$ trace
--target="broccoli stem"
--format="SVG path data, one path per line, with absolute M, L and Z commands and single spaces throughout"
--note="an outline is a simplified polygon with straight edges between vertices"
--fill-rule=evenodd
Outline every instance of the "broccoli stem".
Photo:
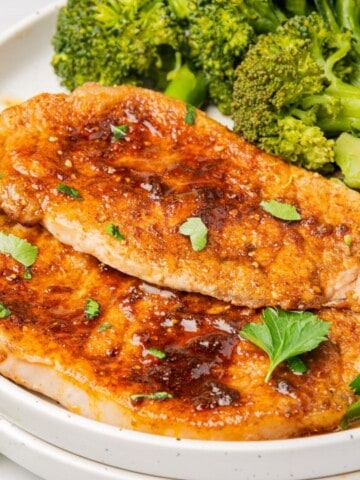
M 348 133 L 342 133 L 335 142 L 334 152 L 335 150 L 335 161 L 341 169 L 344 176 L 344 181 L 349 187 L 353 188 L 360 189 L 360 139 Z
M 275 32 L 280 25 L 288 19 L 284 12 L 274 5 L 273 0 L 261 0 L 259 1 L 246 1 L 243 3 L 248 4 L 249 11 L 253 10 L 257 15 L 252 18 L 250 14 L 248 20 L 252 26 L 257 33 L 264 33 Z
M 292 15 L 306 15 L 309 13 L 309 9 L 308 0 L 285 0 L 285 9 Z
M 336 2 L 335 8 L 337 17 L 341 28 L 351 31 L 354 39 L 355 38 L 354 47 L 360 55 L 360 4 L 358 0 L 342 0 Z
M 326 0 L 314 0 L 317 10 L 329 28 L 334 32 L 340 32 L 340 29 L 338 23 L 334 14 L 334 9 L 330 6 L 328 1 Z
M 176 68 L 167 75 L 170 82 L 164 92 L 165 94 L 174 98 L 177 98 L 195 106 L 201 106 L 207 95 L 207 83 L 201 71 L 194 73 L 187 64 L 186 64 Z

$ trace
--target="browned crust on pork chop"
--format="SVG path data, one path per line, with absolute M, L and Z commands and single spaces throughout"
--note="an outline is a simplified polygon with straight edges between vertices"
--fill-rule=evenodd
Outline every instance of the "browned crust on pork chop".
M 0 231 L 22 237 L 39 247 L 39 255 L 32 269 L 32 280 L 23 279 L 24 267 L 8 256 L 0 253 L 0 301 L 12 314 L 0 320 L 0 373 L 21 384 L 51 397 L 73 411 L 97 420 L 140 431 L 185 438 L 213 440 L 250 440 L 288 438 L 336 430 L 343 414 L 355 398 L 347 384 L 356 376 L 360 359 L 360 315 L 345 311 L 326 309 L 319 312 L 319 318 L 331 322 L 330 339 L 303 357 L 309 370 L 300 376 L 292 373 L 285 363 L 277 367 L 268 385 L 263 382 L 269 363 L 267 356 L 253 344 L 240 338 L 238 332 L 247 322 L 259 320 L 259 312 L 232 306 L 209 297 L 161 289 L 124 275 L 58 242 L 48 233 L 37 227 L 30 228 L 12 224 L 5 216 L 0 216 Z M 145 399 L 134 403 L 130 395 L 160 392 L 173 396 L 163 401 Z M 86 317 L 84 307 L 90 297 L 100 304 L 100 315 L 92 319 Z M 165 358 L 155 357 L 152 348 L 165 353 Z
M 185 123 L 186 104 L 155 92 L 130 86 L 110 88 L 89 84 L 77 89 L 72 95 L 40 95 L 3 113 L 0 119 L 1 180 L 0 185 L 1 206 L 12 218 L 27 224 L 41 223 L 60 240 L 94 256 L 117 269 L 152 283 L 182 290 L 200 292 L 235 304 L 256 307 L 275 305 L 285 308 L 318 308 L 324 305 L 359 307 L 359 247 L 360 205 L 358 193 L 311 172 L 307 172 L 261 152 L 198 110 L 195 125 Z M 180 234 L 179 228 L 189 217 L 200 217 L 209 230 L 206 248 L 200 252 L 194 251 L 188 237 Z M 273 199 L 295 206 L 301 216 L 301 221 L 283 221 L 265 212 L 259 203 Z M 74 199 L 56 190 L 60 183 L 75 188 L 84 199 Z M 126 240 L 120 241 L 104 231 L 109 222 L 119 227 Z M 128 125 L 125 139 L 114 141 L 111 126 Z

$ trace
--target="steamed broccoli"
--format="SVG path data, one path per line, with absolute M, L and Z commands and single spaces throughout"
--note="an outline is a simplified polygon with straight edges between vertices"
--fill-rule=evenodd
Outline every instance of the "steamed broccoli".
M 310 169 L 328 169 L 331 163 L 335 161 L 334 139 L 343 132 L 354 133 L 360 130 L 360 88 L 345 81 L 351 69 L 350 57 L 353 53 L 353 42 L 351 32 L 331 28 L 316 12 L 306 16 L 295 16 L 289 20 L 274 33 L 260 36 L 256 44 L 250 48 L 243 61 L 237 69 L 234 87 L 233 118 L 235 131 L 241 133 L 245 138 L 271 153 L 279 155 L 288 160 Z M 342 142 L 342 154 L 346 156 L 346 142 Z M 360 153 L 360 141 L 353 137 L 359 144 Z
M 210 98 L 223 114 L 230 114 L 235 68 L 254 39 L 254 31 L 250 24 L 243 20 L 243 16 L 236 6 L 228 2 L 208 2 L 198 6 L 192 5 L 189 16 L 188 45 L 189 57 L 196 68 L 202 71 L 208 82 Z
M 178 65 L 177 52 L 183 49 L 185 32 L 178 22 L 165 0 L 68 0 L 67 5 L 60 10 L 53 42 L 55 52 L 52 63 L 56 73 L 62 80 L 62 85 L 71 90 L 88 81 L 96 81 L 105 85 L 129 83 L 165 90 L 169 83 L 168 74 L 173 71 L 173 79 L 177 79 L 174 68 Z M 187 76 L 193 80 L 192 88 L 200 88 L 196 93 L 200 103 L 206 94 L 206 89 L 201 72 L 192 72 L 188 69 Z M 177 92 L 183 94 L 187 99 L 187 92 Z
M 316 6 L 318 11 L 324 20 L 333 32 L 339 32 L 348 31 L 351 35 L 352 47 L 353 47 L 347 58 L 347 63 L 349 67 L 348 72 L 348 81 L 355 85 L 360 86 L 360 2 L 357 0 L 315 0 Z
M 186 33 L 186 53 L 190 62 L 196 70 L 202 71 L 208 83 L 210 100 L 225 114 L 230 114 L 235 68 L 242 59 L 250 44 L 255 41 L 256 33 L 264 31 L 274 31 L 285 18 L 284 14 L 269 0 L 254 2 L 247 0 L 169 0 L 170 6 L 175 14 L 182 23 Z

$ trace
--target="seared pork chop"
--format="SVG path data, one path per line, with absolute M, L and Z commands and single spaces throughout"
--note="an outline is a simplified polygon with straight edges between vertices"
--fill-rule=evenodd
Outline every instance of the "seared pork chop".
M 25 227 L 13 224 L 3 214 L 0 218 L 0 230 L 26 239 L 39 247 L 39 254 L 33 267 L 31 279 L 23 279 L 24 268 L 9 256 L 1 254 L 0 301 L 3 307 L 0 322 L 0 372 L 16 382 L 53 398 L 71 410 L 97 420 L 136 430 L 180 437 L 213 440 L 248 440 L 286 438 L 335 430 L 354 397 L 347 383 L 357 374 L 360 359 L 360 317 L 348 311 L 326 309 L 319 312 L 320 318 L 331 323 L 330 339 L 304 357 L 309 370 L 301 375 L 293 374 L 284 363 L 276 369 L 267 385 L 264 381 L 269 362 L 265 354 L 254 345 L 240 338 L 238 332 L 247 322 L 259 320 L 259 312 L 238 307 L 201 295 L 161 289 L 120 273 L 62 244 L 39 227 Z M 98 303 L 99 308 L 85 309 L 89 299 Z
M 161 286 L 198 292 L 240 305 L 255 307 L 275 305 L 285 308 L 316 308 L 326 305 L 359 308 L 360 234 L 360 198 L 358 193 L 315 174 L 299 169 L 260 151 L 198 110 L 193 125 L 186 121 L 187 107 L 181 102 L 152 91 L 129 86 L 111 88 L 88 84 L 71 94 L 41 95 L 5 111 L 0 118 L 0 143 L 1 159 L 0 202 L 7 214 L 23 224 L 42 223 L 56 238 L 80 251 L 94 255 L 101 261 L 123 272 Z M 201 220 L 208 230 L 206 247 L 200 251 L 193 250 L 190 237 L 181 233 L 181 227 L 186 220 L 194 217 Z M 296 208 L 302 219 L 294 221 L 281 220 L 266 212 L 261 203 L 276 200 Z M 120 235 L 110 236 L 109 226 Z

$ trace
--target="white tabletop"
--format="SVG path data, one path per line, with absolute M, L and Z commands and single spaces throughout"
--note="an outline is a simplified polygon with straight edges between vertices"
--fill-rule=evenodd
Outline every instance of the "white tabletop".
M 6 29 L 24 18 L 28 15 L 43 7 L 53 3 L 53 0 L 11 0 L 7 1 L 3 0 L 1 3 L 0 28 L 0 34 Z M 0 478 L 6 480 L 40 480 L 39 477 L 35 476 L 24 469 L 16 465 L 6 458 L 0 455 Z

